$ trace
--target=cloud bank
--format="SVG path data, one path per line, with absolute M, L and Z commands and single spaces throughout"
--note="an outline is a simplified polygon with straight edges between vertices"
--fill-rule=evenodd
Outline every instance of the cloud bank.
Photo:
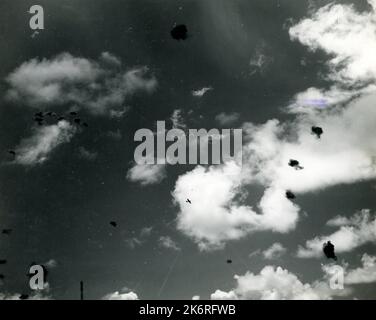
M 154 76 L 148 76 L 148 67 L 133 68 L 125 71 L 121 69 L 121 61 L 116 57 L 106 52 L 102 54 L 98 60 L 87 59 L 73 56 L 69 53 L 62 53 L 50 59 L 35 59 L 25 62 L 13 71 L 6 79 L 10 87 L 7 93 L 8 99 L 35 108 L 55 107 L 61 105 L 67 104 L 85 109 L 93 114 L 109 114 L 111 110 L 123 109 L 124 100 L 129 96 L 139 91 L 150 93 L 156 88 L 157 82 Z

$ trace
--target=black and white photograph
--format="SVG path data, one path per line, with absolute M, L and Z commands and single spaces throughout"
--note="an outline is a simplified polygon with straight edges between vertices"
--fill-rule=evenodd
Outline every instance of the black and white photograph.
M 201 314 L 215 314 L 214 302 L 220 300 L 230 318 L 237 300 L 376 300 L 376 0 L 0 0 L 0 300 L 138 300 L 140 314 L 172 316 L 183 309 L 158 309 L 145 301 L 184 301 L 201 306 Z

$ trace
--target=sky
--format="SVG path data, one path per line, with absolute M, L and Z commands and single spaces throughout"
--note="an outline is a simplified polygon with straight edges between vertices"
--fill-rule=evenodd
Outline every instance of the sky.
M 30 299 L 80 299 L 80 281 L 84 282 L 84 299 L 374 299 L 376 295 L 376 130 L 376 1 L 228 0 L 66 0 L 55 1 L 1 0 L 0 6 L 0 230 L 12 229 L 10 233 L 0 233 L 0 263 L 0 299 L 18 299 L 21 294 L 28 294 Z M 134 152 L 139 143 L 134 140 L 134 133 L 143 127 L 156 133 L 157 121 L 166 121 L 167 129 L 243 129 L 242 163 L 231 161 L 218 165 L 146 165 L 134 163 Z M 27 274 L 31 263 L 43 264 L 49 272 L 44 290 L 31 291 Z M 30 7 L 36 3 L 44 8 L 44 29 L 36 31 L 29 27 Z M 344 272 L 344 289 L 330 289 L 330 277 L 340 266 Z M 321 246 L 329 239 L 335 246 L 337 261 L 325 258 Z M 186 24 L 189 37 L 179 41 L 170 36 L 173 27 Z M 304 169 L 296 170 L 288 165 L 290 159 L 297 159 Z M 320 138 L 311 133 L 312 125 L 324 130 Z M 34 119 L 39 111 L 44 115 L 40 125 Z M 286 199 L 287 189 L 295 194 L 295 199 Z

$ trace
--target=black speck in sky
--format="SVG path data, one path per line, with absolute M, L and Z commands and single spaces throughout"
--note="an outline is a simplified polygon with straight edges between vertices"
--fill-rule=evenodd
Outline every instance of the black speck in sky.
M 182 40 L 186 40 L 188 36 L 187 33 L 188 31 L 186 25 L 183 24 L 175 26 L 171 31 L 171 34 L 172 38 L 179 41 Z
M 334 259 L 336 262 L 337 258 L 335 254 L 335 247 L 329 240 L 328 242 L 323 244 L 323 251 L 327 258 L 330 259 Z

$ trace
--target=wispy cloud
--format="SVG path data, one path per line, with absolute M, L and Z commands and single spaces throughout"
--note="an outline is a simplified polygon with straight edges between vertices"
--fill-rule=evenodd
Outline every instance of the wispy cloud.
M 213 90 L 213 87 L 203 87 L 203 88 L 195 90 L 192 91 L 192 95 L 195 97 L 203 97 L 208 91 Z
M 32 136 L 21 141 L 21 143 L 16 147 L 15 152 L 16 152 L 15 163 L 27 166 L 30 166 L 42 163 L 47 160 L 51 152 L 61 144 L 69 142 L 76 132 L 76 128 L 64 119 L 56 124 L 34 129 L 34 132 Z
M 29 106 L 37 108 L 49 106 L 54 107 L 66 104 L 74 105 L 80 108 L 84 108 L 93 114 L 109 114 L 116 117 L 122 115 L 125 99 L 138 91 L 151 93 L 156 87 L 158 83 L 154 76 L 148 76 L 148 67 L 138 67 L 124 71 L 120 69 L 121 61 L 116 57 L 105 51 L 97 61 L 80 57 L 76 57 L 68 53 L 63 53 L 50 59 L 33 59 L 24 63 L 16 69 L 6 78 L 10 87 L 7 93 L 8 99 L 20 102 Z
M 174 240 L 170 239 L 172 238 L 168 236 L 161 236 L 159 239 L 159 244 L 160 246 L 165 248 L 170 249 L 177 251 L 180 251 L 181 249 Z
M 300 246 L 296 255 L 301 258 L 308 258 L 319 257 L 323 255 L 322 251 L 322 247 L 325 242 L 329 240 L 335 245 L 336 253 L 348 252 L 362 245 L 370 242 L 375 244 L 376 240 L 376 220 L 375 216 L 371 214 L 369 210 L 363 210 L 348 219 L 344 217 L 338 217 L 328 222 L 328 225 L 340 227 L 338 230 L 330 234 L 323 236 L 319 236 L 307 241 L 304 247 Z
M 130 181 L 139 183 L 143 186 L 145 186 L 160 183 L 166 176 L 166 165 L 160 164 L 154 164 L 156 165 L 148 164 L 135 164 L 127 171 L 127 177 Z

